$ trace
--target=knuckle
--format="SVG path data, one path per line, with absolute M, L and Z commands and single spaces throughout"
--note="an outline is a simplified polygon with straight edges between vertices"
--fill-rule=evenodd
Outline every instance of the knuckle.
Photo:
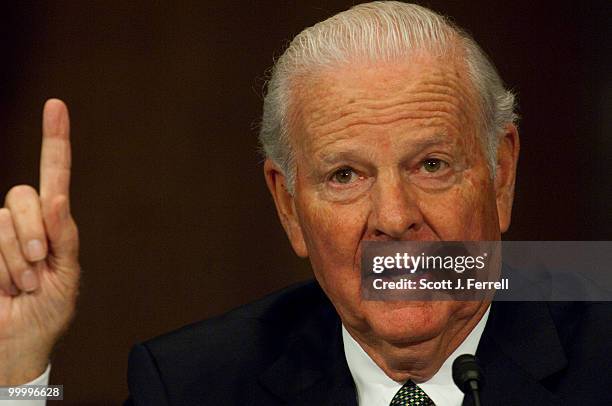
M 3 269 L 0 269 L 0 288 L 7 290 L 10 288 L 11 283 L 11 279 L 7 271 Z
M 25 261 L 23 257 L 22 250 L 18 241 L 14 233 L 8 233 L 0 232 L 0 247 L 4 256 L 6 263 L 9 267 L 13 266 L 13 267 L 17 264 L 21 264 L 25 265 Z
M 63 239 L 71 241 L 74 240 L 78 240 L 79 238 L 79 229 L 77 225 L 73 220 L 70 220 L 64 225 L 62 234 L 63 238 Z
M 37 192 L 31 187 L 27 185 L 21 185 L 13 188 L 7 196 L 6 203 L 6 208 L 10 210 L 15 225 L 20 231 L 36 234 L 41 234 L 37 231 L 40 227 L 36 220 L 42 215 L 38 214 L 41 210 Z
M 79 241 L 79 237 L 80 233 L 79 229 L 75 223 L 73 222 L 70 227 L 71 232 L 71 236 L 74 240 Z
M 75 250 L 75 251 L 79 251 L 80 239 L 80 233 L 78 227 L 74 224 L 71 228 L 71 232 L 70 239 Z
M 22 261 L 18 261 L 10 266 L 9 264 L 9 270 L 14 279 L 17 278 L 18 281 L 19 279 L 18 277 L 31 268 L 25 262 L 25 261 L 20 260 Z
M 80 242 L 79 244 L 79 235 L 77 227 L 71 227 L 65 235 L 64 240 L 63 238 L 64 248 L 68 251 L 66 251 L 69 255 L 74 256 L 78 256 Z
M 1 224 L 5 224 L 10 221 L 12 221 L 11 218 L 11 213 L 9 209 L 7 208 L 0 208 L 0 222 Z
M 6 242 L 12 240 L 14 237 L 14 233 L 12 215 L 8 209 L 2 208 L 0 211 L 0 242 Z
M 0 246 L 2 246 L 5 251 L 9 247 L 11 246 L 15 239 L 13 235 L 10 233 L 2 229 L 0 229 Z
M 7 194 L 6 199 L 7 203 L 11 202 L 15 200 L 20 200 L 37 194 L 36 190 L 30 185 L 18 185 L 11 188 Z

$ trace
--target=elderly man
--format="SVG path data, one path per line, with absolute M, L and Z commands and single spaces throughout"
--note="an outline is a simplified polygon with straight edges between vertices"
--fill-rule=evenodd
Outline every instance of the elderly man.
M 277 62 L 268 85 L 260 138 L 266 157 L 263 171 L 280 219 L 297 255 L 310 258 L 316 280 L 278 292 L 260 301 L 136 346 L 130 355 L 128 405 L 264 405 L 287 404 L 330 405 L 456 405 L 473 403 L 452 383 L 451 364 L 460 353 L 477 353 L 488 383 L 481 392 L 483 405 L 549 404 L 610 404 L 610 343 L 610 313 L 597 304 L 493 303 L 489 301 L 367 301 L 361 295 L 359 264 L 363 241 L 458 240 L 497 240 L 509 228 L 519 145 L 513 94 L 505 89 L 492 64 L 469 36 L 442 17 L 420 6 L 393 2 L 376 2 L 353 7 L 300 33 Z M 78 237 L 68 204 L 70 158 L 67 109 L 60 101 L 48 101 L 45 110 L 40 194 L 28 186 L 12 189 L 0 214 L 0 286 L 3 291 L 0 301 L 0 384 L 45 383 L 49 352 L 73 313 L 78 277 Z

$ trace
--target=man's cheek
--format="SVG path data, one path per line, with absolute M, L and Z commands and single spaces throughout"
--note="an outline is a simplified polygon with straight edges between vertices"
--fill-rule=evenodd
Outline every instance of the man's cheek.
M 456 217 L 455 224 L 456 228 L 461 227 L 463 231 L 459 233 L 460 239 L 467 240 L 474 240 L 489 239 L 492 237 L 490 228 L 496 223 L 494 212 L 492 212 L 494 197 L 490 189 L 490 184 L 488 179 L 469 179 L 471 180 L 466 187 L 461 189 L 458 198 L 456 209 Z
M 421 203 L 420 206 L 424 216 L 424 220 L 433 231 L 437 238 L 444 240 L 468 240 L 479 235 L 481 226 L 479 225 L 483 208 L 481 202 L 473 192 L 471 187 L 457 187 L 440 194 L 423 194 L 420 198 Z
M 354 209 L 344 206 L 339 207 L 331 205 L 322 205 L 310 212 L 311 216 L 307 220 L 307 230 L 308 238 L 317 252 L 324 253 L 326 263 L 335 266 L 351 266 L 358 247 L 365 224 L 366 219 L 364 215 L 361 215 L 359 210 Z

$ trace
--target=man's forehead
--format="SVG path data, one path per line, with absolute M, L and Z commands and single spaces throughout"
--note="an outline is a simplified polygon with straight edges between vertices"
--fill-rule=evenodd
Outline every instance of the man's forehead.
M 303 78 L 294 99 L 297 142 L 304 147 L 309 146 L 303 144 L 326 144 L 340 138 L 346 138 L 363 131 L 388 131 L 396 127 L 437 127 L 437 131 L 450 135 L 463 133 L 474 121 L 477 110 L 476 97 L 465 68 L 453 58 L 423 58 L 400 61 L 343 65 L 318 71 Z

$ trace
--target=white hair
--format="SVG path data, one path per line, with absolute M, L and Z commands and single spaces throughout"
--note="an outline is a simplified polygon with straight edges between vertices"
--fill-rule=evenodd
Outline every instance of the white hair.
M 507 124 L 516 122 L 514 93 L 506 89 L 494 66 L 472 38 L 446 18 L 424 7 L 393 1 L 376 1 L 358 5 L 305 29 L 293 39 L 272 68 L 265 97 L 259 139 L 264 155 L 279 166 L 286 178 L 288 191 L 293 194 L 296 171 L 293 152 L 289 136 L 290 124 L 289 114 L 292 85 L 297 77 L 319 68 L 339 65 L 358 58 L 370 61 L 385 61 L 405 58 L 417 51 L 425 51 L 433 55 L 443 55 L 451 53 L 462 55 L 471 81 L 477 94 L 481 120 L 481 138 L 491 175 L 495 176 L 497 146 L 499 138 Z

